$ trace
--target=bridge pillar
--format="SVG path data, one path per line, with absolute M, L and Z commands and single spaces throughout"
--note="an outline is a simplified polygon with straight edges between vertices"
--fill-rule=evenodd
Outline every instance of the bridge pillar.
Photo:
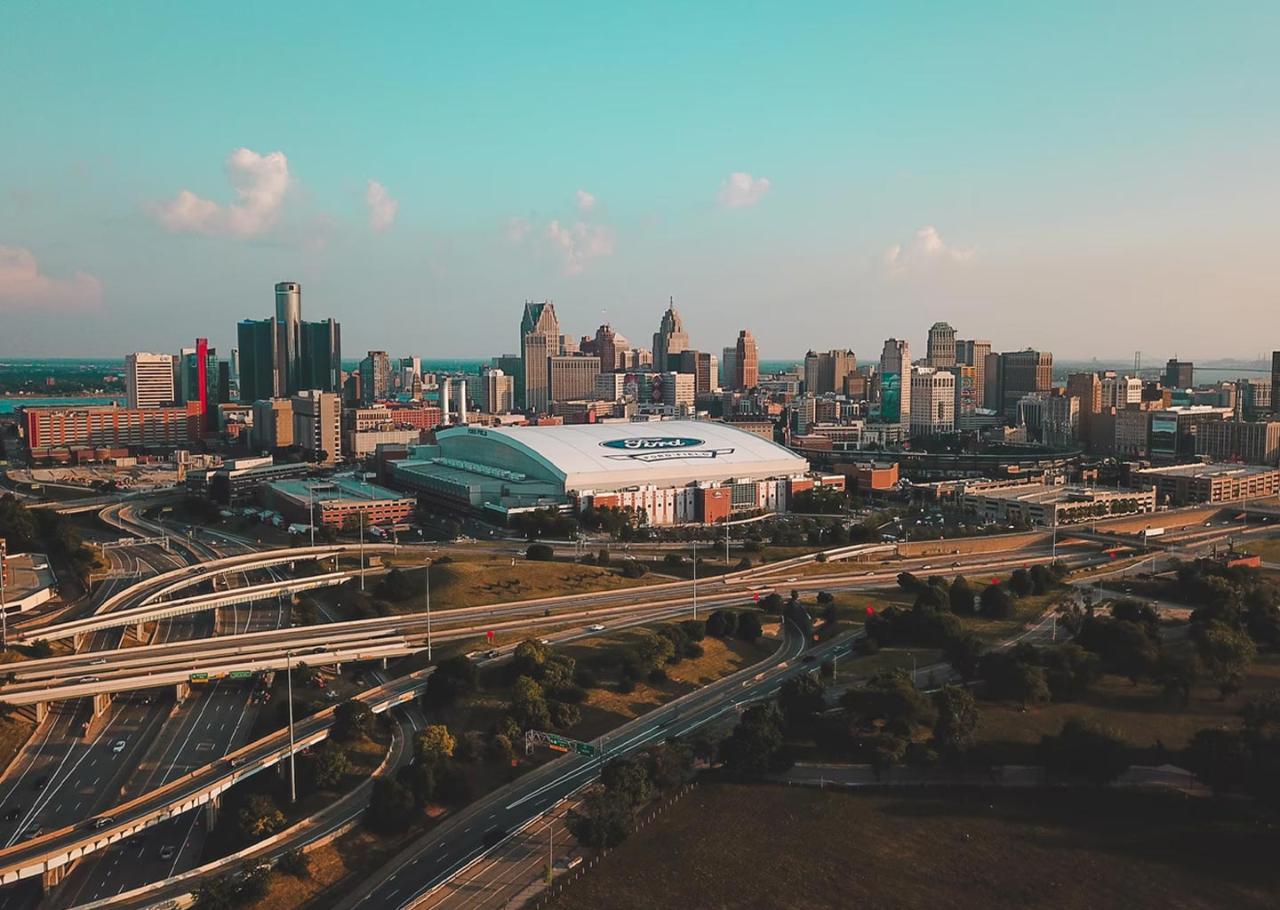
M 189 682 L 179 682 L 175 684 L 175 696 L 177 703 L 181 704 L 191 695 L 191 688 Z
M 42 875 L 42 885 L 45 892 L 47 893 L 53 890 L 66 877 L 70 870 L 72 863 L 65 863 L 58 866 L 52 867 L 45 870 Z
M 39 702 L 34 705 L 35 713 L 35 720 L 37 725 L 41 723 L 47 718 L 49 711 L 49 705 L 45 702 Z
M 112 697 L 110 693 L 98 693 L 93 696 L 92 711 L 92 715 L 94 719 L 101 717 L 109 708 L 112 703 Z
M 206 827 L 206 831 L 212 831 L 215 827 L 217 822 L 221 804 L 221 796 L 218 795 L 209 800 L 205 805 Z
M 381 660 L 381 667 L 384 671 L 388 669 L 388 658 L 384 656 Z
M 73 644 L 73 651 L 79 652 L 84 642 L 84 633 L 75 633 L 72 638 Z
M 136 624 L 135 635 L 139 642 L 142 643 L 146 641 L 145 634 L 145 622 L 141 621 Z

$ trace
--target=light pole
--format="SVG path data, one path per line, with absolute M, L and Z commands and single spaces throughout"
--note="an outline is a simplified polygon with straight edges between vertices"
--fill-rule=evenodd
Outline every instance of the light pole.
M 287 670 L 287 683 L 288 717 L 290 752 L 290 803 L 296 803 L 296 758 L 294 734 L 294 716 L 291 678 L 292 660 L 295 652 L 290 650 L 286 652 Z
M 726 515 L 725 522 L 725 564 L 726 582 L 730 567 L 730 534 L 729 519 Z
M 430 569 L 432 564 L 432 560 L 428 558 L 426 562 L 425 573 L 426 611 L 427 637 L 427 646 L 428 660 L 432 660 L 431 606 Z
M 554 862 L 554 818 L 548 824 L 549 839 L 547 877 L 547 883 L 550 884 L 553 878 Z
M 364 522 L 365 514 L 363 509 L 359 512 L 360 518 L 360 556 L 361 562 L 360 585 L 361 591 L 365 590 L 365 564 L 364 541 Z
M 697 556 L 696 537 L 693 541 L 693 588 L 692 617 L 695 621 L 697 618 L 697 566 L 698 568 Z
M 0 650 L 7 651 L 7 604 L 5 596 L 5 576 L 7 559 L 0 558 Z
M 313 486 L 310 478 L 308 481 L 308 522 L 310 533 L 310 547 L 315 548 L 315 521 L 313 495 Z

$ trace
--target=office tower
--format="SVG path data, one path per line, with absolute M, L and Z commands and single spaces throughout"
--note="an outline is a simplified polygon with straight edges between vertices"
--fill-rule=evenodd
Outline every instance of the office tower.
M 287 398 L 256 399 L 252 404 L 253 426 L 251 432 L 251 445 L 259 451 L 291 447 L 294 443 L 294 434 L 292 400 Z
M 1272 387 L 1273 391 L 1280 388 L 1280 351 L 1276 351 L 1272 354 L 1271 377 Z M 1280 414 L 1280 395 L 1273 394 L 1272 401 L 1273 413 Z
M 594 395 L 595 379 L 601 372 L 601 362 L 599 356 L 579 354 L 557 355 L 548 359 L 547 366 L 548 374 L 547 378 L 549 401 L 572 401 L 588 399 Z
M 1269 379 L 1251 378 L 1237 380 L 1235 384 L 1236 390 L 1234 406 L 1238 418 L 1249 421 L 1262 419 L 1273 412 L 1275 390 Z
M 126 355 L 125 380 L 127 396 L 127 406 L 132 409 L 155 407 L 173 404 L 176 400 L 174 385 L 174 359 L 172 355 L 137 352 Z
M 1143 385 L 1142 380 L 1136 377 L 1124 376 L 1118 376 L 1113 372 L 1108 372 L 1101 378 L 1101 408 L 1123 408 L 1140 403 L 1143 399 Z
M 736 390 L 748 390 L 756 388 L 759 384 L 758 355 L 756 343 L 750 331 L 744 329 L 740 331 L 735 348 L 734 368 L 731 387 Z
M 341 388 L 341 360 L 340 325 L 331 318 L 318 322 L 302 322 L 300 327 L 301 351 L 298 372 L 299 388 L 317 389 L 328 392 L 338 392 Z
M 521 368 L 517 381 L 519 399 L 523 408 L 530 413 L 544 413 L 549 410 L 548 358 L 558 355 L 560 331 L 553 303 L 549 301 L 539 303 L 525 302 L 520 331 Z
M 689 346 L 688 336 L 684 329 L 682 319 L 674 307 L 673 298 L 669 298 L 669 306 L 662 318 L 659 330 L 653 337 L 653 364 L 655 372 L 673 371 L 677 365 L 674 357 Z
M 1028 393 L 1049 391 L 1052 386 L 1052 354 L 1031 349 L 1021 351 L 1001 353 L 998 358 L 997 371 L 998 404 L 987 402 L 987 408 L 998 407 L 1001 414 L 1007 417 L 1016 416 L 1018 401 Z
M 945 322 L 936 322 L 930 329 L 928 335 L 926 357 L 928 365 L 935 368 L 947 369 L 955 365 L 957 361 L 957 346 L 955 329 Z
M 974 379 L 975 403 L 977 408 L 990 408 L 995 407 L 989 403 L 986 395 L 987 373 L 986 361 L 991 352 L 991 342 L 984 340 L 956 340 L 956 363 L 971 366 L 975 369 Z
M 1194 366 L 1192 362 L 1179 360 L 1175 357 L 1168 360 L 1166 364 L 1163 385 L 1170 389 L 1187 389 L 1194 387 Z
M 911 404 L 909 422 L 912 434 L 933 435 L 955 432 L 955 375 L 947 370 L 941 370 L 931 367 L 915 367 L 911 369 L 910 394 Z
M 851 350 L 835 350 L 819 353 L 811 350 L 806 354 L 804 364 L 804 382 L 806 392 L 816 395 L 831 393 L 844 393 L 847 377 L 856 370 L 856 357 Z
M 240 366 L 239 359 L 239 353 L 238 348 L 232 350 L 230 356 L 231 382 L 238 387 Z
M 284 396 L 284 390 L 279 383 L 278 362 L 278 332 L 275 318 L 261 320 L 242 320 L 237 327 L 238 349 L 240 353 L 239 401 L 250 402 Z
M 1102 405 L 1101 379 L 1093 372 L 1069 374 L 1066 387 L 1067 396 L 1079 398 L 1078 436 L 1087 444 L 1093 443 L 1094 417 L 1101 413 Z
M 962 419 L 974 417 L 979 406 L 978 381 L 978 372 L 976 367 L 963 363 L 959 363 L 949 371 L 954 374 L 954 415 L 957 428 L 964 428 L 961 423 Z
M 594 399 L 605 401 L 618 401 L 624 398 L 627 374 L 619 372 L 613 373 L 602 373 L 596 377 L 594 395 Z
M 361 363 L 360 369 L 362 380 L 362 400 L 367 405 L 387 399 L 390 394 L 391 371 L 390 359 L 386 351 L 369 351 L 366 357 Z
M 341 449 L 341 399 L 337 394 L 313 390 L 303 390 L 291 398 L 293 420 L 293 443 L 309 454 L 312 460 L 331 463 L 338 457 Z
M 691 374 L 668 371 L 652 375 L 651 394 L 656 403 L 659 400 L 668 413 L 679 416 L 694 412 L 696 398 L 695 391 L 695 377 Z
M 447 426 L 452 424 L 452 381 L 450 377 L 446 376 L 440 380 L 438 387 L 438 393 L 441 412 L 441 424 Z
M 467 397 L 467 381 L 464 379 L 459 379 L 455 388 L 455 409 L 458 424 L 466 424 L 468 420 Z
M 737 355 L 737 351 L 736 346 L 723 347 L 720 370 L 721 372 L 721 386 L 725 389 L 731 389 L 733 382 L 736 369 Z
M 897 424 L 905 430 L 910 426 L 911 405 L 910 356 L 908 341 L 890 338 L 884 343 L 880 363 L 880 419 L 882 423 Z
M 280 282 L 275 285 L 275 317 L 277 325 L 277 369 L 284 394 L 291 394 L 300 389 L 301 333 L 301 285 L 295 282 Z
M 494 414 L 502 414 L 509 413 L 514 407 L 514 378 L 501 369 L 489 369 L 483 374 L 484 402 L 484 408 L 487 413 Z
M 691 374 L 695 376 L 695 395 L 701 395 L 708 394 L 718 386 L 718 368 L 717 359 L 713 354 L 687 349 L 680 353 L 678 360 L 678 372 Z
M 195 356 L 196 382 L 195 386 L 196 398 L 200 404 L 201 426 L 203 432 L 208 433 L 212 427 L 211 413 L 212 403 L 216 398 L 216 353 L 213 354 L 213 375 L 210 377 L 210 349 L 206 338 L 197 338 Z M 210 394 L 212 382 L 214 394 Z
M 621 367 L 624 354 L 629 348 L 628 340 L 620 335 L 608 324 L 603 324 L 597 328 L 592 345 L 592 350 L 588 353 L 593 353 L 601 359 L 601 372 L 611 372 Z

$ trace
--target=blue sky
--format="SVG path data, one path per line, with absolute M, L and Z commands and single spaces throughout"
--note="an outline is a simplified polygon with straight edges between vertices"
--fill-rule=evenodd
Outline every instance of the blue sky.
M 225 4 L 12 2 L 0 12 L 0 355 L 114 355 L 137 349 L 173 350 L 201 334 L 229 348 L 237 319 L 268 314 L 275 280 L 304 282 L 304 316 L 340 318 L 348 357 L 368 347 L 441 358 L 513 351 L 522 300 L 554 298 L 567 332 L 586 334 L 605 317 L 635 343 L 646 344 L 672 294 L 698 347 L 715 351 L 750 327 L 767 357 L 844 345 L 871 356 L 890 334 L 922 343 L 936 318 L 1005 349 L 1036 345 L 1065 357 L 1249 355 L 1280 345 L 1255 327 L 1275 323 L 1280 71 L 1280 6 L 1258 3 L 709 4 Z

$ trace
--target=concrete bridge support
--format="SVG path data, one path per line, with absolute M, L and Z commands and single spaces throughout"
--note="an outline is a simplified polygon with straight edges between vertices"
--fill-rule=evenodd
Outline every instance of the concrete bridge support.
M 35 713 L 35 720 L 37 724 L 41 723 L 48 717 L 49 711 L 49 704 L 46 702 L 41 702 L 34 705 Z
M 175 686 L 175 697 L 178 704 L 183 703 L 191 694 L 191 685 L 187 682 L 178 682 Z
M 206 831 L 212 831 L 215 827 L 217 823 L 221 806 L 221 795 L 212 797 L 205 805 L 205 811 Z
M 46 869 L 42 875 L 42 885 L 46 894 L 52 891 L 69 873 L 74 863 L 69 862 L 52 868 Z
M 93 696 L 92 709 L 92 717 L 96 720 L 105 714 L 112 704 L 112 695 L 109 693 L 98 693 Z

